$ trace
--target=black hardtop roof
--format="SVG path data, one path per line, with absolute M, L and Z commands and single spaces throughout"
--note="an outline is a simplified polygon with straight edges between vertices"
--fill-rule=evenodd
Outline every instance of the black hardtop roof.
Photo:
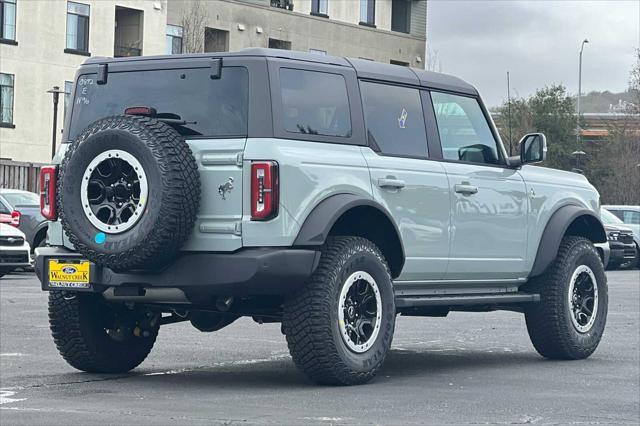
M 260 57 L 275 58 L 314 63 L 341 66 L 353 68 L 359 78 L 415 85 L 455 92 L 477 95 L 477 91 L 473 86 L 461 79 L 450 75 L 396 65 L 377 62 L 363 59 L 347 58 L 321 54 L 268 48 L 248 48 L 235 52 L 224 52 L 189 54 L 129 57 L 125 58 L 95 57 L 89 58 L 83 65 L 113 64 L 143 62 L 147 64 L 153 61 L 200 60 L 204 58 L 221 57 Z

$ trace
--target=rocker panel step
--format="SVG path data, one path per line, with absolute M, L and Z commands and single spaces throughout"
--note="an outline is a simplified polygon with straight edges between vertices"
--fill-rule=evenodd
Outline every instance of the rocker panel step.
M 453 306 L 476 305 L 490 305 L 520 303 L 534 303 L 540 301 L 540 295 L 520 292 L 515 293 L 486 294 L 468 295 L 455 295 L 439 296 L 417 297 L 396 297 L 395 302 L 397 308 L 401 308 L 421 306 Z

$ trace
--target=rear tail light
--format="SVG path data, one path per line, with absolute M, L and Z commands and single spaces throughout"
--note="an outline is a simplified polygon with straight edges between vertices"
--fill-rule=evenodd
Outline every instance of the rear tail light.
M 257 162 L 253 162 L 251 166 L 251 214 L 252 220 L 267 220 L 277 216 L 278 212 L 279 196 L 279 177 L 278 164 L 273 161 L 261 161 Z
M 14 226 L 15 227 L 19 227 L 21 215 L 22 214 L 18 211 L 15 210 L 11 212 L 11 220 L 10 225 Z
M 57 166 L 46 166 L 41 168 L 40 175 L 40 202 L 41 212 L 44 217 L 49 220 L 57 220 L 57 214 L 55 201 L 56 197 L 56 190 Z

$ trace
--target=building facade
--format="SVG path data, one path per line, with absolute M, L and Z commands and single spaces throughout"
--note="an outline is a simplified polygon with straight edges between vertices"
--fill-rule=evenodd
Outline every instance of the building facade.
M 426 20 L 426 0 L 88 0 L 64 1 L 0 0 L 0 162 L 45 163 L 51 159 L 53 112 L 52 94 L 48 93 L 55 85 L 60 88 L 56 137 L 59 144 L 66 110 L 70 108 L 70 97 L 76 68 L 90 56 L 130 56 L 206 52 L 233 51 L 248 47 L 271 47 L 361 58 L 424 68 Z M 0 176 L 0 186 L 6 186 L 6 177 Z
M 168 36 L 174 41 L 167 53 L 235 51 L 248 47 L 268 47 L 360 58 L 420 68 L 424 68 L 427 1 L 422 0 L 224 0 L 212 2 L 195 1 L 168 1 Z M 182 44 L 175 36 L 181 34 Z

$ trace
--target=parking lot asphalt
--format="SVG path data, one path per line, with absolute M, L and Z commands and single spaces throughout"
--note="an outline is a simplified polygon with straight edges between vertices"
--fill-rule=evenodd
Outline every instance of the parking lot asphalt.
M 381 373 L 370 384 L 356 387 L 321 387 L 311 384 L 294 367 L 277 324 L 260 325 L 244 318 L 217 333 L 201 333 L 186 323 L 164 326 L 149 358 L 129 375 L 101 375 L 76 372 L 61 359 L 49 334 L 45 296 L 32 273 L 9 275 L 0 280 L 0 425 L 53 424 L 311 424 L 550 424 L 638 424 L 640 420 L 640 271 L 608 272 L 610 297 L 608 324 L 601 346 L 590 359 L 582 361 L 548 361 L 539 357 L 528 340 L 523 315 L 509 312 L 479 313 L 453 313 L 445 318 L 398 317 L 392 350 Z

